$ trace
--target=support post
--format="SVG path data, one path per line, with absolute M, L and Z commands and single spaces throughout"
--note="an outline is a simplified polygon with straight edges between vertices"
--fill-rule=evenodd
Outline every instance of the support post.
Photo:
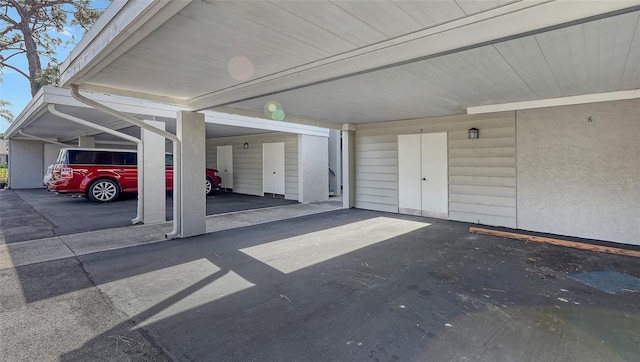
M 352 124 L 343 124 L 342 141 L 342 157 L 343 195 L 343 208 L 351 208 L 355 207 L 355 138 L 356 126 Z
M 205 169 L 206 165 L 205 156 L 205 119 L 204 114 L 195 112 L 179 111 L 177 115 L 176 126 L 176 133 L 181 145 L 182 166 L 180 170 L 174 169 L 174 177 L 180 177 L 180 190 L 173 190 L 180 193 L 181 201 L 181 219 L 180 238 L 200 235 L 206 233 L 206 220 Z
M 143 192 L 137 196 L 143 198 L 143 222 L 146 224 L 152 224 L 161 223 L 166 221 L 166 191 L 165 168 L 165 138 L 158 134 L 145 129 L 141 129 L 141 139 L 143 143 L 143 159 L 139 159 L 138 162 L 142 162 L 143 168 Z M 147 120 L 144 122 L 158 129 L 165 130 L 165 122 Z

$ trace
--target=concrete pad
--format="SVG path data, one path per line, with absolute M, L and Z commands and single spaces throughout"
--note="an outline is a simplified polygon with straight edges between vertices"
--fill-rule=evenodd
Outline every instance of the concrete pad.
M 26 265 L 81 255 L 135 246 L 155 242 L 166 241 L 165 234 L 171 230 L 172 224 L 168 222 L 163 224 L 141 225 L 108 229 L 35 240 L 16 242 L 9 244 L 0 244 L 0 269 L 22 265 Z M 296 204 L 207 216 L 206 223 L 208 233 L 224 230 L 243 227 L 331 211 L 340 207 L 339 203 L 304 204 Z M 179 242 L 180 238 L 174 241 Z
M 4 269 L 47 261 L 71 257 L 75 255 L 64 243 L 59 237 L 50 238 L 9 244 L 0 244 L 0 269 Z
M 80 255 L 138 245 L 150 242 L 165 240 L 164 234 L 171 230 L 171 225 L 163 224 L 146 225 L 132 226 L 124 228 L 109 229 L 100 231 L 79 234 L 65 235 L 60 237 L 76 255 Z

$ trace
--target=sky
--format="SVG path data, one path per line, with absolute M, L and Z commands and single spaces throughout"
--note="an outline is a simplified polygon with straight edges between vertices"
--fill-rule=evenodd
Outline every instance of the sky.
M 13 70 L 5 67 L 2 71 L 2 83 L 0 83 L 0 99 L 8 101 L 13 104 L 7 108 L 13 113 L 14 117 L 17 117 L 31 99 L 30 85 L 27 79 Z M 49 32 L 52 36 L 59 36 L 62 40 L 62 45 L 58 47 L 56 57 L 61 64 L 64 61 L 70 52 L 80 40 L 83 35 L 83 30 L 76 26 L 73 27 L 69 25 L 60 33 L 53 30 Z M 16 58 L 12 65 L 16 66 L 27 73 L 27 63 L 26 56 L 23 55 Z M 103 0 L 93 0 L 93 6 L 100 8 L 106 8 L 110 2 Z M 4 133 L 10 123 L 0 117 L 0 133 Z M 48 59 L 42 57 L 42 64 L 44 68 L 48 63 Z M 75 43 L 65 44 L 66 42 L 71 40 L 75 34 Z

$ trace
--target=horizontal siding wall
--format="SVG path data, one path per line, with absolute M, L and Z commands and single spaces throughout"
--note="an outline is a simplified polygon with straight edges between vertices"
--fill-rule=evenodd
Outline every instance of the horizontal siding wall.
M 398 135 L 443 132 L 448 132 L 449 200 L 449 218 L 453 220 L 516 228 L 516 170 L 515 113 L 510 112 L 481 115 L 465 115 L 358 125 L 356 132 L 356 207 L 381 211 L 398 212 L 398 168 L 397 141 Z M 468 140 L 468 129 L 476 126 L 480 131 L 480 138 L 476 140 Z
M 238 193 L 263 196 L 262 143 L 285 142 L 285 199 L 298 200 L 298 134 L 280 133 L 265 134 L 211 139 L 206 140 L 206 164 L 208 168 L 217 168 L 217 146 L 232 145 L 233 149 L 233 191 Z M 250 144 L 248 149 L 243 148 L 244 143 Z

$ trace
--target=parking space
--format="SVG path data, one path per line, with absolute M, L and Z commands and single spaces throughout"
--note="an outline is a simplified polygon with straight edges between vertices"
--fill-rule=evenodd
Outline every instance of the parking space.
M 0 326 L 7 339 L 6 358 L 70 361 L 108 359 L 193 361 L 197 360 L 414 361 L 515 361 L 561 360 L 566 361 L 634 361 L 640 354 L 640 302 L 629 280 L 640 280 L 638 259 L 472 234 L 468 232 L 469 224 L 361 210 L 347 209 L 223 231 L 187 239 L 168 241 L 3 270 L 2 276 L 6 295 L 23 295 L 25 305 L 7 304 Z M 608 283 L 626 286 L 620 289 L 605 289 L 583 277 L 607 272 L 611 275 Z M 38 338 L 52 326 L 73 331 L 76 323 L 95 327 L 82 329 L 87 333 L 51 334 L 46 338 Z M 36 312 L 43 327 L 19 332 L 18 327 Z M 68 303 L 67 315 L 41 313 L 48 308 L 64 309 L 59 303 Z M 75 303 L 73 298 L 84 295 L 99 304 Z M 29 348 L 16 348 L 29 340 Z
M 0 190 L 0 223 L 4 237 L 4 242 L 8 243 L 112 228 L 129 226 L 136 213 L 137 200 L 134 195 L 124 195 L 120 200 L 110 203 L 94 203 L 85 198 L 51 193 L 41 189 L 32 189 L 28 190 Z M 207 198 L 206 210 L 208 215 L 212 215 L 251 209 L 296 204 L 297 202 L 280 198 L 264 197 L 219 192 Z M 168 195 L 166 204 L 167 208 L 167 220 L 172 220 L 172 204 L 171 195 Z

